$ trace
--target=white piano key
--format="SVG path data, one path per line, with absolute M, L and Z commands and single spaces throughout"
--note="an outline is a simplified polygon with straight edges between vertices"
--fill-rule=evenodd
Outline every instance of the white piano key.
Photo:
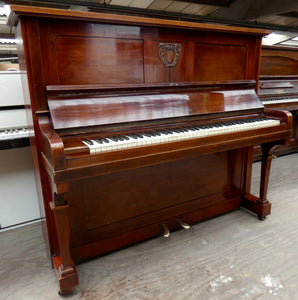
M 276 98 L 266 99 L 262 99 L 262 102 L 264 105 L 269 104 L 280 104 L 291 103 L 298 102 L 298 97 L 286 97 L 284 98 Z
M 0 133 L 0 140 L 9 140 L 21 138 L 25 138 L 29 137 L 29 133 L 27 128 L 11 128 L 13 129 L 9 129 L 1 130 Z
M 97 153 L 96 152 L 97 145 L 92 142 L 92 144 L 88 143 L 87 141 L 83 141 L 84 144 L 88 146 L 90 153 L 91 154 Z

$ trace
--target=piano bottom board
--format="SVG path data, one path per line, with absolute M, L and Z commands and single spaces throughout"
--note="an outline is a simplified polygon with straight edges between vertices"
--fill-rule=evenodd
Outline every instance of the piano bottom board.
M 161 224 L 166 224 L 170 230 L 178 230 L 176 219 L 181 218 L 187 222 L 193 223 L 240 207 L 243 176 L 245 169 L 245 149 L 241 149 L 205 155 L 193 156 L 188 158 L 172 162 L 157 164 L 152 166 L 133 169 L 71 182 L 69 186 L 69 212 L 72 254 L 75 261 L 79 261 L 93 256 L 107 252 L 150 237 L 162 234 Z
M 75 261 L 79 262 L 95 256 L 137 243 L 137 242 L 147 240 L 153 237 L 161 236 L 162 234 L 160 223 L 156 223 L 143 226 L 131 231 L 121 233 L 117 235 L 98 240 L 88 244 L 76 247 L 71 249 L 72 256 Z M 181 215 L 183 221 L 188 224 L 192 224 L 238 209 L 241 205 L 241 197 L 240 196 L 220 202 L 221 201 L 205 207 L 201 207 L 194 211 L 190 211 Z M 181 228 L 176 221 L 177 217 L 171 218 L 163 221 L 162 223 L 166 224 L 171 232 L 181 229 Z M 216 195 L 217 200 L 221 199 L 220 195 Z M 211 199 L 206 198 L 207 201 Z

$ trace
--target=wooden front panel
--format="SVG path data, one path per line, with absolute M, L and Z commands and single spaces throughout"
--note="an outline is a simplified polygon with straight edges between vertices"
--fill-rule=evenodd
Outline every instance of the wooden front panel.
M 229 80 L 237 80 L 246 79 L 247 59 L 247 50 L 245 46 L 241 45 L 230 45 L 195 43 L 194 70 L 194 81 Z
M 229 80 L 255 79 L 257 49 L 259 45 L 255 39 L 248 35 L 224 34 L 191 30 L 181 30 L 119 25 L 110 25 L 87 22 L 64 20 L 39 20 L 39 40 L 43 63 L 38 65 L 44 68 L 46 85 L 119 84 L 125 84 L 183 82 Z
M 241 178 L 233 179 L 233 152 L 223 152 L 210 155 L 192 157 L 178 161 L 125 171 L 70 183 L 69 193 L 70 205 L 70 222 L 72 237 L 72 247 L 78 247 L 85 243 L 89 243 L 98 239 L 116 235 L 128 231 L 134 230 L 147 224 L 159 223 L 159 219 L 164 220 L 180 216 L 187 212 L 186 208 L 191 201 L 199 201 L 198 208 L 208 206 L 215 203 L 204 202 L 204 197 L 218 194 L 222 195 L 231 190 L 233 185 L 240 186 Z M 169 215 L 168 210 L 175 211 Z
M 78 83 L 82 84 L 111 83 L 144 83 L 143 72 L 143 41 L 125 38 L 122 39 L 101 37 L 58 36 L 55 41 L 56 54 L 57 60 L 58 79 L 60 84 L 74 85 Z
M 54 23 L 48 20 L 39 21 L 41 45 L 47 85 L 52 84 L 74 85 L 89 84 L 95 84 L 144 83 L 144 59 L 143 55 L 144 51 L 143 40 L 138 27 L 119 26 L 100 24 L 92 24 L 84 22 L 64 21 L 56 20 Z
M 263 56 L 261 59 L 261 75 L 298 75 L 298 61 L 292 58 L 277 56 Z
M 284 47 L 272 46 L 263 46 L 261 53 L 261 60 L 260 75 L 276 75 L 274 76 L 281 75 L 298 75 L 298 50 L 295 48 Z

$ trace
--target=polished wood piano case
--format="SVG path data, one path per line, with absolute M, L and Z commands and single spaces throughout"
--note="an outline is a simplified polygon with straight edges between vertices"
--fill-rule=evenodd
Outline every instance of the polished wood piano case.
M 274 46 L 263 46 L 261 53 L 260 80 L 258 95 L 265 106 L 266 107 L 270 108 L 290 111 L 293 116 L 293 134 L 290 143 L 286 146 L 279 146 L 274 149 L 274 155 L 281 155 L 297 152 L 298 148 L 298 49 L 294 47 Z M 256 155 L 261 151 L 255 150 Z
M 272 147 L 287 141 L 291 134 L 291 115 L 286 112 L 265 109 L 256 94 L 259 69 L 261 38 L 267 31 L 132 16 L 13 6 L 11 20 L 16 26 L 16 35 L 23 42 L 19 44 L 19 57 L 22 70 L 27 72 L 30 96 L 27 103 L 29 126 L 33 126 L 35 134 L 30 139 L 40 191 L 40 198 L 45 211 L 46 237 L 59 281 L 61 294 L 71 291 L 78 282 L 76 262 L 161 234 L 168 235 L 170 231 L 236 209 L 242 206 L 263 219 L 270 213 L 271 203 L 266 199 Z M 250 194 L 250 187 L 253 147 L 256 143 L 262 145 L 263 155 L 259 198 Z M 126 144 L 116 149 L 121 141 L 127 138 L 133 141 L 128 148 Z M 110 148 L 103 148 L 104 139 L 111 140 Z M 151 144 L 143 144 L 141 136 Z

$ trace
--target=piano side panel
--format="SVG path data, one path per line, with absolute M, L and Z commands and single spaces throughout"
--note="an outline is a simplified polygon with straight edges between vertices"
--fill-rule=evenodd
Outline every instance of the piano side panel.
M 15 36 L 18 41 L 17 46 L 18 57 L 21 74 L 22 87 L 26 113 L 27 125 L 30 135 L 30 149 L 32 154 L 37 194 L 39 205 L 43 235 L 44 240 L 48 247 L 48 254 L 50 258 L 55 251 L 55 243 L 54 241 L 56 236 L 54 220 L 50 220 L 50 209 L 48 204 L 51 199 L 50 193 L 47 182 L 47 178 L 44 170 L 41 166 L 40 160 L 40 154 L 38 150 L 41 146 L 38 125 L 36 119 L 35 110 L 47 109 L 47 105 L 44 86 L 44 77 L 42 59 L 40 49 L 37 45 L 39 45 L 38 30 L 38 25 L 36 20 L 27 20 L 23 19 L 20 21 L 15 29 Z

